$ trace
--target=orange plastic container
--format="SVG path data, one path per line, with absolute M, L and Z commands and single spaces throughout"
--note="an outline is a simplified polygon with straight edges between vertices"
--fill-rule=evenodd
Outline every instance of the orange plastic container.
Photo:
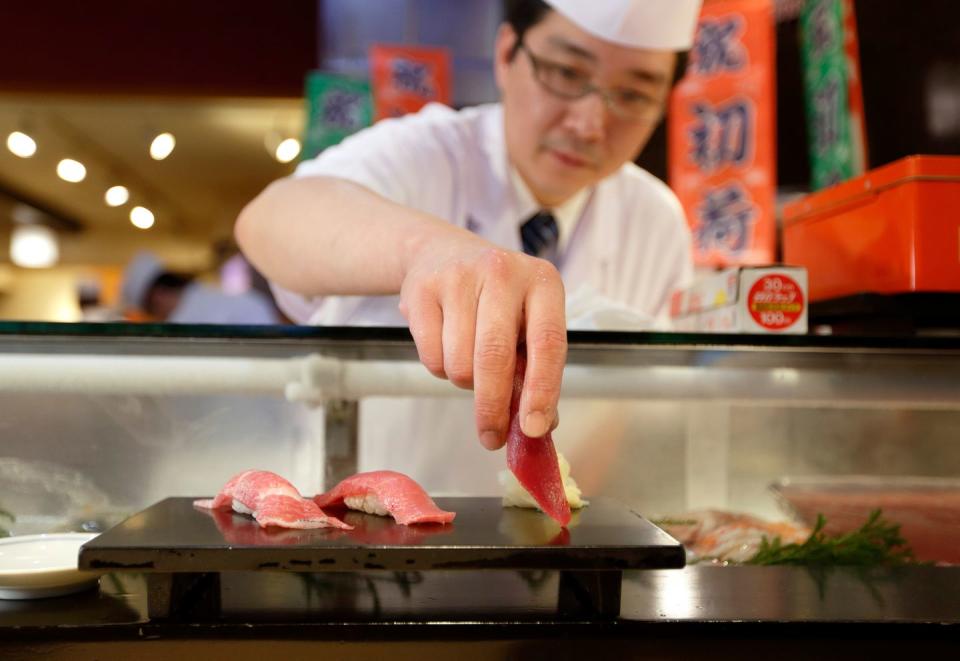
M 862 293 L 960 292 L 960 157 L 912 156 L 876 169 L 860 177 L 807 196 L 784 208 L 783 262 L 806 267 L 809 275 L 809 295 L 811 302 Z

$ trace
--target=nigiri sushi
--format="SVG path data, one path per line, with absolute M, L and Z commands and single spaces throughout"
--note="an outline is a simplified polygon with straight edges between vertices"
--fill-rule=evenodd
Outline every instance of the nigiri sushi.
M 504 507 L 515 507 L 539 509 L 539 505 L 530 494 L 519 482 L 514 474 L 508 470 L 498 472 L 498 479 L 503 489 L 503 495 L 502 502 Z M 570 466 L 563 454 L 558 451 L 557 455 L 560 473 L 566 499 L 571 509 L 581 509 L 589 504 L 582 496 L 582 492 L 570 472 Z
M 384 516 L 370 516 L 359 510 L 348 510 L 340 517 L 343 521 L 352 525 L 354 530 L 341 533 L 353 541 L 368 545 L 412 546 L 420 545 L 453 533 L 455 527 L 451 525 L 399 525 L 391 518 Z
M 217 510 L 205 510 L 213 519 L 225 542 L 235 545 L 252 546 L 291 546 L 308 544 L 315 540 L 316 530 L 273 526 L 263 527 L 255 520 L 249 517 L 240 515 L 227 508 Z M 348 531 L 337 528 L 327 528 L 324 532 L 324 540 L 329 541 L 344 535 L 353 535 L 355 530 Z
M 511 419 L 506 446 L 508 467 L 522 486 L 534 499 L 541 510 L 555 520 L 562 526 L 566 526 L 571 518 L 571 511 L 565 492 L 557 455 L 550 432 L 539 438 L 532 438 L 525 435 L 520 427 L 519 408 L 526 366 L 526 355 L 524 349 L 519 349 L 517 358 L 511 407 Z
M 249 470 L 232 477 L 214 498 L 194 501 L 195 506 L 208 509 L 230 509 L 241 514 L 250 514 L 262 526 L 274 526 L 301 529 L 332 528 L 351 529 L 352 527 L 333 517 L 327 516 L 313 500 L 303 498 L 294 486 L 282 477 L 272 472 L 259 470 Z
M 397 523 L 404 525 L 419 523 L 449 523 L 454 519 L 455 513 L 441 510 L 417 482 L 402 473 L 386 470 L 356 474 L 342 481 L 329 491 L 314 498 L 314 502 L 321 507 L 344 503 L 348 508 L 382 516 L 392 516 Z

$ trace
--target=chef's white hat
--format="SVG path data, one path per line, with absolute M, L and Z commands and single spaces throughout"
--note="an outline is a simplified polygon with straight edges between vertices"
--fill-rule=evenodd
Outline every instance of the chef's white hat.
M 122 302 L 125 307 L 132 308 L 143 308 L 148 291 L 157 279 L 166 269 L 153 253 L 146 251 L 142 251 L 137 253 L 127 266 L 124 272 L 121 291 Z
M 547 4 L 586 31 L 599 38 L 624 46 L 654 50 L 684 51 L 692 47 L 697 21 L 703 0 L 546 0 Z

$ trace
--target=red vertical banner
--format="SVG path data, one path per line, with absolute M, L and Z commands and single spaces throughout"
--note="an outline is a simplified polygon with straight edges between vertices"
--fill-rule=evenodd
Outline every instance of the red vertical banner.
M 776 167 L 775 68 L 775 24 L 773 0 L 707 0 L 702 11 L 686 78 L 674 91 L 670 105 L 669 136 L 669 168 L 671 185 L 683 204 L 694 238 L 695 262 L 701 266 L 719 266 L 769 264 L 775 260 L 776 223 L 775 212 Z
M 449 51 L 443 48 L 386 45 L 376 44 L 370 48 L 370 62 L 376 120 L 415 112 L 429 102 L 451 103 L 451 59 Z

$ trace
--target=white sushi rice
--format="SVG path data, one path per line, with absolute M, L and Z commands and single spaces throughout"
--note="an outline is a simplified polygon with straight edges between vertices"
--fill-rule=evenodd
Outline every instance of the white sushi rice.
M 383 516 L 390 515 L 387 509 L 374 494 L 365 494 L 367 495 L 351 496 L 345 497 L 344 502 L 349 509 L 357 510 L 376 515 Z
M 499 471 L 498 478 L 500 483 L 504 490 L 503 501 L 503 507 L 519 507 L 541 509 L 530 494 L 520 483 L 510 470 Z M 582 492 L 570 474 L 570 465 L 563 455 L 557 452 L 558 462 L 567 500 L 571 509 L 579 509 L 589 504 L 582 496 Z
M 233 499 L 232 503 L 232 507 L 235 512 L 243 514 L 253 514 L 253 511 L 244 505 L 243 503 L 236 499 Z

